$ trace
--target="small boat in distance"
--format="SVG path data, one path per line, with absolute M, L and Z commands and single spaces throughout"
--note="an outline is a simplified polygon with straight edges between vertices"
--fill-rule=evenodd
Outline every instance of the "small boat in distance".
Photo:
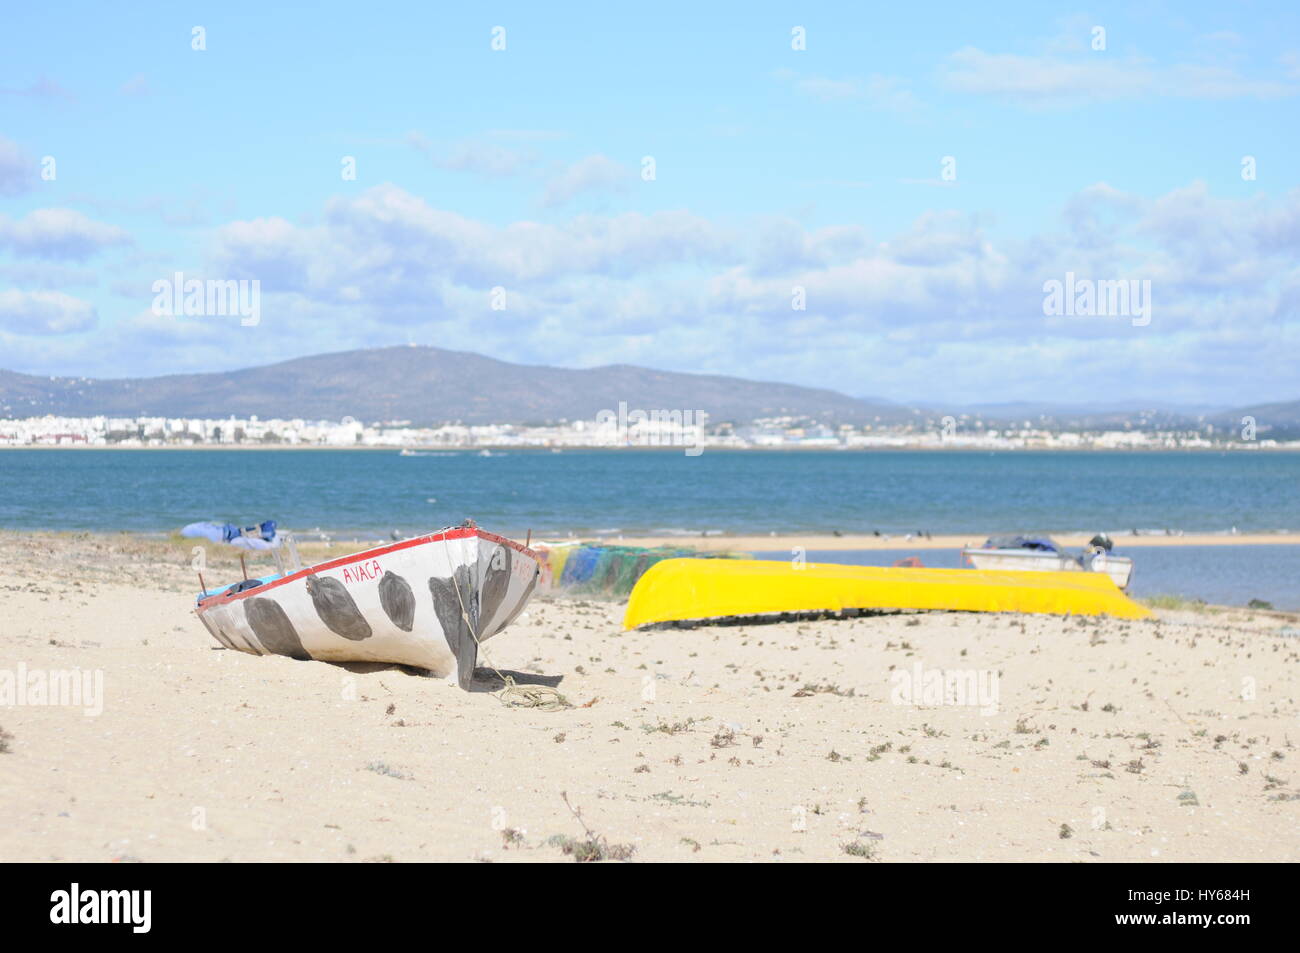
M 195 611 L 211 635 L 226 648 L 259 655 L 276 654 L 302 660 L 387 662 L 422 668 L 441 676 L 456 672 L 461 688 L 471 687 L 480 643 L 501 631 L 518 616 L 535 591 L 540 573 L 538 555 L 522 544 L 479 529 L 471 520 L 461 526 L 367 550 L 290 572 L 244 581 L 198 598 Z
M 1132 559 L 1111 554 L 1113 544 L 1107 534 L 1101 533 L 1092 538 L 1081 556 L 1072 555 L 1050 537 L 1035 537 L 1019 535 L 991 536 L 980 548 L 965 548 L 961 550 L 963 558 L 976 569 L 1026 571 L 1086 571 L 1106 573 L 1121 590 L 1128 587 L 1133 571 Z

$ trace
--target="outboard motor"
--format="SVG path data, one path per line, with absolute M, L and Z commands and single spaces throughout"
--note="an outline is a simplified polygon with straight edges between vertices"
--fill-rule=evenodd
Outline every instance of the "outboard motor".
M 1108 553 L 1113 549 L 1113 542 L 1106 533 L 1099 533 L 1090 540 L 1088 546 L 1090 550 L 1102 550 Z

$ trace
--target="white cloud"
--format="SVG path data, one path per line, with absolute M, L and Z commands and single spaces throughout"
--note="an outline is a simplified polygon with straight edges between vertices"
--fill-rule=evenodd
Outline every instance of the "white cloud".
M 0 196 L 15 196 L 29 191 L 37 178 L 37 164 L 21 150 L 17 144 L 0 136 Z
M 160 325 L 145 318 L 102 331 L 97 349 L 105 363 L 130 350 L 160 371 L 193 368 L 200 357 L 228 368 L 322 351 L 415 341 L 532 363 L 572 366 L 625 362 L 780 380 L 902 398 L 987 400 L 993 369 L 1021 367 L 998 399 L 1027 399 L 1044 386 L 1063 399 L 1089 399 L 1099 391 L 1130 397 L 1136 385 L 1168 389 L 1167 398 L 1234 401 L 1236 395 L 1287 397 L 1294 389 L 1294 355 L 1300 330 L 1300 193 L 1244 199 L 1219 198 L 1197 182 L 1150 200 L 1099 183 L 1076 193 L 1045 232 L 1018 241 L 989 234 L 979 216 L 942 210 L 925 213 L 900 232 L 876 239 L 854 224 L 812 229 L 784 217 L 725 224 L 685 212 L 575 216 L 558 225 L 526 220 L 498 226 L 449 212 L 391 184 L 332 201 L 312 224 L 269 218 L 230 222 L 215 232 L 204 268 L 185 270 L 214 278 L 261 278 L 263 320 L 234 354 L 221 355 L 221 327 Z M 1152 323 L 1048 319 L 1043 316 L 1043 282 L 1065 276 L 1152 281 Z M 488 292 L 497 285 L 507 289 L 507 310 L 492 311 Z M 807 311 L 791 309 L 795 288 L 806 293 Z
M 625 166 L 603 155 L 597 154 L 585 157 L 557 172 L 546 184 L 542 200 L 543 206 L 552 207 L 566 203 L 583 193 L 625 191 L 633 180 L 633 173 Z
M 97 317 L 95 309 L 90 303 L 61 292 L 8 290 L 0 292 L 0 326 L 14 333 L 28 335 L 60 335 L 86 330 L 96 325 Z
M 0 264 L 0 277 L 19 285 L 36 287 L 55 290 L 78 286 L 93 286 L 98 284 L 99 276 L 92 268 L 76 267 L 41 261 L 29 261 L 9 264 Z
M 849 77 L 838 79 L 814 75 L 802 75 L 790 69 L 779 69 L 774 74 L 776 78 L 791 83 L 796 90 L 823 102 L 846 101 L 862 101 L 875 108 L 899 112 L 911 112 L 919 107 L 920 103 L 901 78 L 880 74 L 872 74 L 865 77 Z
M 1144 95 L 1153 88 L 1154 78 L 1150 68 L 1140 63 L 1118 61 L 1098 56 L 1092 59 L 1065 60 L 1057 57 L 989 53 L 974 47 L 967 47 L 952 53 L 942 72 L 942 78 L 949 88 L 959 92 L 1000 97 L 1034 103 L 1044 103 L 1071 99 L 1090 100 L 1105 100 Z
M 71 102 L 76 98 L 68 90 L 55 81 L 47 77 L 42 77 L 24 87 L 12 87 L 0 88 L 0 96 L 10 96 L 20 98 L 28 98 L 42 100 L 60 100 Z
M 21 220 L 12 220 L 0 215 L 0 247 L 7 247 L 16 255 L 36 258 L 84 260 L 107 247 L 131 243 L 130 235 L 121 228 L 92 220 L 79 211 L 63 208 L 36 209 Z
M 1227 66 L 1182 64 L 1164 67 L 1136 58 L 1121 58 L 1098 52 L 1085 52 L 1077 56 L 998 54 L 967 46 L 951 54 L 940 73 L 944 84 L 953 91 L 1001 98 L 1029 105 L 1049 106 L 1158 96 L 1201 99 L 1259 98 L 1272 99 L 1292 96 L 1300 91 L 1300 86 L 1279 81 L 1247 78 Z
M 152 94 L 152 89 L 145 74 L 139 72 L 124 82 L 120 88 L 120 92 L 124 95 L 131 96 L 146 96 Z
M 410 132 L 405 139 L 412 147 L 430 159 L 436 166 L 452 171 L 468 172 L 492 178 L 503 178 L 521 174 L 536 163 L 538 157 L 534 154 L 504 147 L 494 142 L 480 139 L 464 139 L 445 148 L 436 145 L 420 133 Z

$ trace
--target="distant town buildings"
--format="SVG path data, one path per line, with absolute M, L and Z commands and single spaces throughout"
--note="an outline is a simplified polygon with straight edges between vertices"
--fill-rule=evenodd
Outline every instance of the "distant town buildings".
M 746 425 L 682 423 L 668 415 L 651 414 L 648 419 L 606 419 L 565 421 L 551 425 L 468 425 L 451 423 L 435 427 L 414 427 L 407 421 L 365 423 L 346 417 L 338 421 L 246 418 L 90 417 L 40 417 L 0 420 L 0 447 L 63 446 L 114 447 L 258 446 L 395 448 L 410 449 L 683 447 L 697 449 L 867 449 L 890 448 L 939 449 L 1178 449 L 1207 448 L 1253 450 L 1281 448 L 1300 449 L 1300 441 L 1234 440 L 1210 432 L 1145 430 L 1057 431 L 1032 427 L 945 427 L 935 424 L 897 426 L 827 426 L 793 418 L 762 419 Z

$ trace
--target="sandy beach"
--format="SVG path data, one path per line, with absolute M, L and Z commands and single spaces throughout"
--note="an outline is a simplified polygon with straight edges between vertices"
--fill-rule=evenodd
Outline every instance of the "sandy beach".
M 102 672 L 102 695 L 93 706 L 0 705 L 0 861 L 571 861 L 573 844 L 595 835 L 606 857 L 635 861 L 1063 861 L 1297 861 L 1300 829 L 1300 642 L 1297 615 L 1243 610 L 1159 611 L 1155 621 L 1129 622 L 946 613 L 868 615 L 847 619 L 623 632 L 621 602 L 536 598 L 523 619 L 487 644 L 486 661 L 521 680 L 556 686 L 575 707 L 555 712 L 504 707 L 487 670 L 476 693 L 390 666 L 345 666 L 239 654 L 218 647 L 194 616 L 189 544 L 116 535 L 0 533 L 0 673 Z M 997 690 L 976 704 L 945 704 L 899 691 L 935 671 L 966 673 Z M 209 548 L 209 585 L 238 578 L 237 560 Z M 873 545 L 870 539 L 804 537 L 807 549 Z M 725 540 L 725 548 L 778 549 L 787 544 L 763 537 Z M 303 547 L 311 560 L 326 548 Z

